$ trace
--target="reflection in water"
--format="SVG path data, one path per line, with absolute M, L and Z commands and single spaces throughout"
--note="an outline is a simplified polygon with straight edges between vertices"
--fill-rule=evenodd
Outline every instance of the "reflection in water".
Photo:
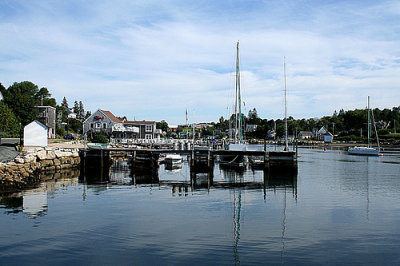
M 66 169 L 61 171 L 55 172 L 40 173 L 40 179 L 43 180 L 38 186 L 38 187 L 11 194 L 0 195 L 0 204 L 5 206 L 0 208 L 4 208 L 8 211 L 4 213 L 14 213 L 23 212 L 30 218 L 34 219 L 46 215 L 48 210 L 48 195 L 52 195 L 53 191 L 57 190 L 61 188 L 73 186 L 78 184 L 79 169 Z
M 107 184 L 78 183 L 78 178 L 65 179 L 65 184 L 59 184 L 51 177 L 39 187 L 23 193 L 0 195 L 0 227 L 8 230 L 1 230 L 0 245 L 0 262 L 12 265 L 39 264 L 127 264 L 133 261 L 137 264 L 172 264 L 187 265 L 200 263 L 209 265 L 246 264 L 256 265 L 269 264 L 309 265 L 318 264 L 353 265 L 376 264 L 399 265 L 400 237 L 398 225 L 400 200 L 399 155 L 389 155 L 377 158 L 352 157 L 352 163 L 346 160 L 351 157 L 338 152 L 300 149 L 299 166 L 299 178 L 279 172 L 268 172 L 247 170 L 240 172 L 230 171 L 214 164 L 214 175 L 196 173 L 196 180 L 191 180 L 190 169 L 186 162 L 179 172 L 170 171 L 161 164 L 157 178 L 140 178 L 140 172 L 133 172 L 144 184 L 134 184 L 132 170 L 123 161 L 113 164 Z M 24 202 L 24 196 L 38 196 L 31 205 Z M 81 196 L 84 189 L 90 198 L 83 203 Z M 102 182 L 108 178 L 97 177 Z
M 81 171 L 80 182 L 89 185 L 94 185 L 103 184 L 103 186 L 92 187 L 99 192 L 106 189 L 111 185 L 147 185 L 172 186 L 172 192 L 173 196 L 188 195 L 186 192 L 204 189 L 230 188 L 263 189 L 265 199 L 266 189 L 291 188 L 297 198 L 297 172 L 277 171 L 266 171 L 251 169 L 251 172 L 245 168 L 233 168 L 217 164 L 213 172 L 201 172 L 191 171 L 187 161 L 172 169 L 164 164 L 160 169 L 142 168 L 134 168 L 129 164 L 127 160 L 117 160 L 112 163 L 111 168 L 100 171 Z M 220 173 L 214 177 L 214 172 Z
M 39 216 L 43 216 L 46 215 L 48 209 L 47 198 L 47 189 L 39 188 L 37 189 L 30 190 L 22 192 L 23 198 L 23 212 L 27 214 L 30 218 L 35 218 Z

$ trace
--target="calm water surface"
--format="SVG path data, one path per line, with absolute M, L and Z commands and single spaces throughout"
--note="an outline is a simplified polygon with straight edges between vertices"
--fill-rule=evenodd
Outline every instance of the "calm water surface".
M 370 157 L 352 156 L 338 150 L 299 149 L 298 177 L 277 175 L 264 178 L 263 172 L 249 168 L 243 172 L 220 169 L 217 163 L 214 170 L 214 178 L 210 181 L 206 174 L 198 174 L 195 182 L 190 183 L 190 172 L 186 163 L 180 171 L 167 171 L 162 165 L 158 176 L 143 177 L 139 174 L 132 175 L 125 162 L 115 163 L 109 179 L 100 184 L 92 184 L 86 180 L 79 179 L 76 173 L 69 177 L 61 175 L 42 183 L 39 188 L 0 197 L 0 265 L 35 264 L 174 264 L 201 264 L 205 265 L 236 264 L 335 264 L 380 264 L 400 265 L 400 149 L 387 149 L 382 157 Z

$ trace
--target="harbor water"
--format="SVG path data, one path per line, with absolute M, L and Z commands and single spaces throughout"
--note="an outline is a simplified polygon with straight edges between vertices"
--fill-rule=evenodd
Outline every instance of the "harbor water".
M 149 175 L 132 172 L 126 161 L 114 161 L 108 178 L 88 179 L 80 177 L 78 172 L 67 175 L 54 175 L 34 189 L 0 196 L 0 265 L 58 265 L 62 264 L 117 265 L 235 265 L 286 264 L 309 265 L 317 264 L 340 265 L 344 264 L 365 265 L 400 265 L 400 149 L 387 148 L 380 157 L 351 156 L 341 149 L 299 148 L 298 175 L 267 174 L 250 166 L 243 170 L 221 168 L 216 162 L 212 179 L 205 173 L 198 174 L 192 180 L 187 160 L 183 162 L 182 169 L 168 170 L 162 164 L 157 174 Z

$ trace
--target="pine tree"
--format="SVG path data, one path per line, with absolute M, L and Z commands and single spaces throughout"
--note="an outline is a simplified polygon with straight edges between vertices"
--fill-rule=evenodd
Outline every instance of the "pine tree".
M 62 101 L 61 106 L 65 107 L 63 108 L 68 108 L 68 103 L 66 98 L 65 95 Z
M 84 119 L 85 111 L 84 112 L 84 107 L 82 101 L 80 101 L 79 104 L 79 119 Z
M 79 113 L 79 105 L 77 101 L 75 101 L 74 104 L 73 110 L 75 114 L 77 114 L 78 117 Z

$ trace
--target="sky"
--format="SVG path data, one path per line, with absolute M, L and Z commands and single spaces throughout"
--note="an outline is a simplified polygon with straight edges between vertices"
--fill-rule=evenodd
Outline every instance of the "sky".
M 332 115 L 334 111 L 365 108 L 368 94 L 373 108 L 391 108 L 400 105 L 400 1 L 308 1 L 304 0 L 282 1 L 221 1 L 213 0 L 153 1 L 149 0 L 77 1 L 37 1 L 0 0 L 0 82 L 7 88 L 15 82 L 30 81 L 41 87 L 46 87 L 59 104 L 65 95 L 71 107 L 74 101 L 82 101 L 86 110 L 94 112 L 98 109 L 108 110 L 116 115 L 138 120 L 166 121 L 170 124 L 185 124 L 185 109 L 190 123 L 218 121 L 221 116 L 228 117 L 233 111 L 235 85 L 236 42 L 240 41 L 240 72 L 244 114 L 255 107 L 260 118 L 275 119 L 284 117 L 284 56 L 286 61 L 287 113 L 297 119 Z

